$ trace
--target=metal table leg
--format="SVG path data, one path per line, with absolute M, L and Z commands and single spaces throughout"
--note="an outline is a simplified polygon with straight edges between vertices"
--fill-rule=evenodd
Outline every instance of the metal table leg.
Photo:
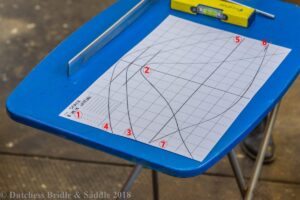
M 229 152 L 228 156 L 232 169 L 235 175 L 236 180 L 241 193 L 245 200 L 249 200 L 253 199 L 253 193 L 256 185 L 262 168 L 263 162 L 267 148 L 272 132 L 276 119 L 277 114 L 279 109 L 279 102 L 271 112 L 268 118 L 265 134 L 256 160 L 254 168 L 252 178 L 251 176 L 249 187 L 247 187 L 244 177 L 234 150 Z M 126 199 L 126 195 L 122 195 L 129 191 L 142 169 L 142 165 L 136 165 L 128 179 L 125 183 L 120 193 L 121 195 L 120 200 Z M 153 197 L 154 200 L 158 200 L 159 198 L 158 175 L 156 171 L 152 170 L 152 175 Z
M 236 180 L 237 183 L 242 197 L 244 197 L 245 193 L 247 189 L 247 186 L 240 166 L 235 152 L 233 149 L 230 153 L 229 151 L 228 157 L 233 171 L 235 176 Z
M 131 188 L 135 180 L 136 180 L 142 169 L 142 165 L 136 165 L 134 169 L 132 171 L 130 175 L 125 183 L 122 188 L 120 192 L 120 198 L 119 196 L 118 200 L 122 200 L 126 199 L 126 194 Z
M 257 157 L 255 164 L 254 171 L 253 169 L 253 174 L 250 180 L 249 188 L 247 190 L 245 197 L 246 200 L 251 200 L 253 197 L 253 193 L 257 183 L 258 179 L 259 178 L 265 155 L 267 149 L 268 143 L 270 139 L 272 132 L 276 119 L 277 114 L 279 109 L 279 102 L 271 112 L 268 118 L 267 124 L 265 132 L 265 135 L 261 145 L 260 150 Z
M 118 200 L 125 200 L 127 195 L 126 194 L 131 188 L 135 180 L 136 180 L 142 169 L 142 165 L 136 165 L 134 169 L 132 171 L 130 175 L 125 183 L 122 188 L 119 194 L 120 194 Z M 155 200 L 159 200 L 159 191 L 158 178 L 158 174 L 155 170 L 151 170 L 152 172 L 152 177 L 153 195 L 153 199 Z
M 253 171 L 248 187 L 246 183 L 234 150 L 231 151 L 228 155 L 229 160 L 232 168 L 235 175 L 236 180 L 242 195 L 245 200 L 249 200 L 253 199 L 253 193 L 259 178 L 263 163 L 263 162 L 267 148 L 272 132 L 276 119 L 276 118 L 279 108 L 280 103 L 278 103 L 274 108 L 269 115 L 266 128 L 264 137 L 260 147 Z
M 154 170 L 152 170 L 152 178 L 153 194 L 153 200 L 159 200 L 159 192 L 158 177 L 158 173 Z

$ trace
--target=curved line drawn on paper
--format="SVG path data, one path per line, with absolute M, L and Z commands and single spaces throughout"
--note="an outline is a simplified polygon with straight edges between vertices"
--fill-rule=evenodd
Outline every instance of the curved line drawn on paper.
M 236 34 L 212 28 L 175 17 L 170 15 L 153 31 L 143 40 L 113 65 L 68 107 L 59 115 L 63 117 L 104 130 L 111 133 L 125 137 L 199 161 L 204 159 L 251 100 L 288 54 L 290 49 L 272 44 L 262 45 L 261 41 L 241 36 L 242 40 L 236 44 L 234 40 Z M 79 119 L 74 118 L 70 113 L 74 112 L 74 105 L 84 116 Z M 107 121 L 111 129 L 105 130 L 101 125 Z M 150 72 L 146 74 L 143 70 L 147 66 Z M 132 134 L 123 134 L 128 128 Z M 159 145 L 163 141 L 168 145 Z M 101 100 L 106 96 L 106 101 Z

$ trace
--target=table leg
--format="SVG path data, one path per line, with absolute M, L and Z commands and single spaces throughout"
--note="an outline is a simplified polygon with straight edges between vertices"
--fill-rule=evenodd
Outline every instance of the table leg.
M 276 119 L 279 108 L 280 103 L 279 102 L 271 112 L 268 118 L 265 134 L 256 160 L 254 169 L 253 174 L 250 180 L 250 183 L 248 189 L 244 177 L 234 150 L 230 151 L 228 155 L 229 160 L 234 173 L 241 193 L 245 200 L 249 200 L 253 199 L 253 193 L 257 183 L 262 168 L 263 162 L 267 148 L 272 132 Z M 128 178 L 119 194 L 124 194 L 129 191 L 142 169 L 142 165 L 136 165 L 131 174 Z M 152 175 L 153 197 L 154 200 L 159 200 L 158 175 L 156 171 L 152 170 Z M 127 198 L 122 195 L 121 195 L 120 200 Z
M 152 178 L 153 194 L 153 200 L 159 200 L 159 188 L 158 177 L 158 173 L 154 170 L 152 170 Z
M 249 187 L 246 192 L 245 198 L 246 200 L 250 200 L 253 199 L 253 193 L 259 178 L 265 155 L 272 132 L 276 119 L 277 114 L 279 109 L 279 104 L 280 106 L 279 102 L 271 112 L 268 118 L 267 124 L 265 132 L 264 138 L 260 147 L 260 149 L 257 158 L 255 162 L 255 166 L 254 168 L 252 178 L 251 176 Z
M 247 186 L 240 166 L 235 152 L 233 150 L 228 153 L 228 157 L 230 162 L 230 164 L 234 173 L 236 180 L 237 183 L 242 197 L 244 197 L 245 193 L 247 189 Z
M 126 194 L 131 188 L 135 180 L 136 180 L 142 169 L 143 168 L 142 165 L 136 165 L 134 169 L 132 171 L 130 175 L 125 183 L 122 188 L 119 194 L 120 194 L 120 198 L 119 196 L 118 200 L 122 200 L 126 199 L 127 194 Z
M 276 119 L 276 118 L 279 108 L 280 103 L 279 102 L 271 112 L 268 117 L 266 128 L 264 135 L 258 154 L 253 171 L 253 173 L 250 180 L 249 185 L 247 185 L 244 177 L 234 150 L 228 153 L 228 157 L 233 171 L 239 188 L 243 198 L 246 200 L 252 200 L 254 191 L 255 188 L 259 178 L 263 163 L 263 162 L 267 148 L 272 132 Z

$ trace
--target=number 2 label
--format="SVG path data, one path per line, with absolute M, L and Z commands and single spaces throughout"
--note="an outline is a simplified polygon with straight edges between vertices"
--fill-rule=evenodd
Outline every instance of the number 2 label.
M 150 72 L 150 67 L 149 66 L 145 66 L 144 68 L 144 72 L 145 74 L 149 74 Z

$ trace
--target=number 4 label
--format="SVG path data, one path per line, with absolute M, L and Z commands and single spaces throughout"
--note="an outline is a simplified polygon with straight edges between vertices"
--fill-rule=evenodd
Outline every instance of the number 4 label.
M 103 129 L 108 130 L 109 128 L 109 124 L 108 123 L 104 123 L 103 128 Z

